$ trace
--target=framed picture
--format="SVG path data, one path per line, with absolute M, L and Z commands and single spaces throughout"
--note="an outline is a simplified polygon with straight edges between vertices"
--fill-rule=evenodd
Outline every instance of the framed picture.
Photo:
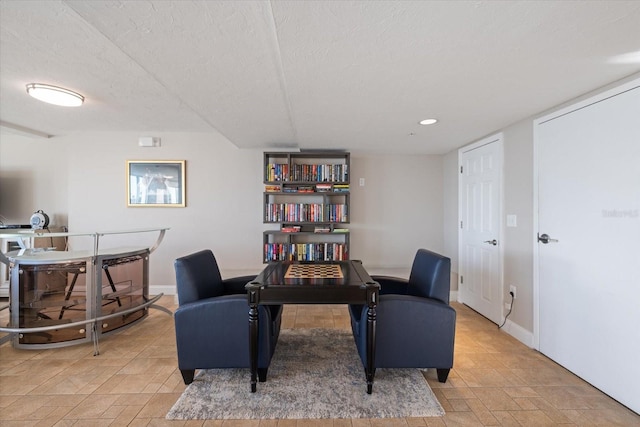
M 185 160 L 128 160 L 126 166 L 127 188 L 127 206 L 132 207 L 185 207 Z

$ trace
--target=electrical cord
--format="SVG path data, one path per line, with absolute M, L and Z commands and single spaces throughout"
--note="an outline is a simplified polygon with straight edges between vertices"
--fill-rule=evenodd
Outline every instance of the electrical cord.
M 509 315 L 511 314 L 513 308 L 514 300 L 514 294 L 513 292 L 509 292 L 509 293 L 511 297 L 511 301 L 509 310 L 503 322 L 499 327 L 498 325 L 498 329 L 501 329 L 505 324 Z

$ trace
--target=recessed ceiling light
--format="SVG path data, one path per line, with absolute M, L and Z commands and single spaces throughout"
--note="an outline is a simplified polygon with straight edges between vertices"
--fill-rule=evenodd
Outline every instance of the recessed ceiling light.
M 425 119 L 419 122 L 420 125 L 431 125 L 437 123 L 438 120 L 433 118 L 429 118 L 431 119 Z
M 41 101 L 60 106 L 68 106 L 73 107 L 82 105 L 84 101 L 84 96 L 70 90 L 45 84 L 37 83 L 30 83 L 26 85 L 27 94 Z

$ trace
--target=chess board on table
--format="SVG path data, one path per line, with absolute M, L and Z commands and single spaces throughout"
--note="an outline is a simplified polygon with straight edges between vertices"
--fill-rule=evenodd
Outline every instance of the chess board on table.
M 334 264 L 315 264 L 312 263 L 308 264 L 290 264 L 284 276 L 285 279 L 340 279 L 344 278 L 340 265 Z

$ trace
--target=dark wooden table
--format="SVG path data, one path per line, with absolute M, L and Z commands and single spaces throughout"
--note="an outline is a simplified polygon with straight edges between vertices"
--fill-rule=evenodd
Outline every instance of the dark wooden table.
M 373 281 L 364 268 L 360 260 L 316 263 L 292 262 L 277 262 L 271 263 L 252 281 L 247 284 L 249 311 L 251 392 L 255 392 L 257 385 L 258 329 L 258 305 L 301 304 L 362 304 L 367 306 L 367 365 L 365 369 L 367 385 L 367 393 L 371 394 L 374 379 L 375 369 L 374 365 L 376 324 L 376 308 L 380 287 L 378 283 Z M 335 265 L 340 268 L 342 277 L 335 277 L 310 273 L 303 277 L 285 278 L 288 269 L 293 264 L 310 264 Z

